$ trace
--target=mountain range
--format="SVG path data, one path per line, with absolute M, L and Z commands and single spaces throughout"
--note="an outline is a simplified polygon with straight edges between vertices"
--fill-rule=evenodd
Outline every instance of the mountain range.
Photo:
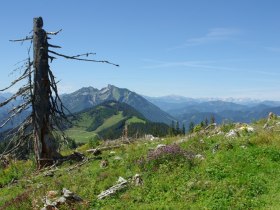
M 196 124 L 199 123 L 207 118 L 209 120 L 213 115 L 217 123 L 222 123 L 223 121 L 244 122 L 248 123 L 265 117 L 267 116 L 269 112 L 273 112 L 276 114 L 280 115 L 280 101 L 263 101 L 251 99 L 234 99 L 230 98 L 221 100 L 222 99 L 217 100 L 212 98 L 198 99 L 189 98 L 178 96 L 152 97 L 148 97 L 144 97 L 156 105 L 160 108 L 168 113 L 179 121 L 187 126 L 192 122 Z
M 124 88 L 120 88 L 110 85 L 99 90 L 93 87 L 84 87 L 72 93 L 61 95 L 62 103 L 73 113 L 77 113 L 96 106 L 107 101 L 114 101 L 127 104 L 139 112 L 146 120 L 153 122 L 162 122 L 168 125 L 170 125 L 172 121 L 178 121 L 182 124 L 183 122 L 187 127 L 192 121 L 196 124 L 199 123 L 207 118 L 209 120 L 213 115 L 218 124 L 224 121 L 243 122 L 251 122 L 267 116 L 268 112 L 273 112 L 276 114 L 280 115 L 280 101 L 262 101 L 248 98 L 244 99 L 239 99 L 229 98 L 225 99 L 203 98 L 194 99 L 175 95 L 160 97 L 154 97 L 142 96 L 134 92 Z M 8 110 L 10 107 L 0 108 L 0 120 L 2 120 L 8 116 Z M 6 127 L 10 128 L 19 123 L 27 113 L 15 119 Z M 4 100 L 11 94 L 8 93 L 0 94 L 0 102 Z M 15 101 L 14 103 L 19 103 L 19 101 Z
M 140 95 L 127 89 L 121 88 L 116 87 L 112 85 L 108 85 L 108 86 L 99 90 L 95 88 L 91 87 L 84 87 L 70 94 L 65 94 L 61 96 L 62 101 L 65 106 L 73 113 L 81 111 L 85 109 L 93 107 L 106 101 L 110 101 L 112 100 L 127 104 L 129 105 L 141 113 L 144 117 L 153 122 L 163 122 L 167 124 L 170 124 L 172 120 L 175 120 L 175 118 L 163 111 L 152 103 L 150 102 Z

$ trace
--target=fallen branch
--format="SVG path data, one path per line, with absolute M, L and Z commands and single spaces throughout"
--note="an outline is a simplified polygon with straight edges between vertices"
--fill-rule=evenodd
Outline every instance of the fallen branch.
M 119 178 L 116 185 L 115 185 L 104 191 L 103 191 L 97 196 L 99 200 L 103 199 L 104 198 L 114 194 L 118 191 L 126 187 L 128 182 L 128 181 L 121 177 L 119 177 Z

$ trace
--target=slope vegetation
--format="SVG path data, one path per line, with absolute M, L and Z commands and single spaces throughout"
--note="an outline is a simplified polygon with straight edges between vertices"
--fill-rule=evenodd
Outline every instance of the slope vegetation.
M 214 209 L 280 209 L 280 155 L 279 118 L 275 116 L 268 120 L 262 120 L 251 125 L 241 124 L 229 124 L 218 127 L 213 127 L 187 136 L 159 139 L 154 141 L 139 139 L 134 141 L 129 144 L 125 144 L 121 141 L 113 141 L 102 144 L 100 148 L 108 147 L 109 151 L 104 149 L 98 157 L 84 151 L 89 148 L 85 145 L 77 150 L 86 154 L 88 159 L 83 164 L 77 163 L 65 163 L 61 166 L 46 173 L 31 173 L 33 166 L 32 161 L 11 161 L 10 165 L 0 171 L 0 205 L 4 209 L 38 209 L 42 207 L 45 196 L 50 196 L 66 188 L 79 196 L 84 200 L 77 203 L 73 202 L 61 205 L 58 209 Z M 114 194 L 99 201 L 98 194 L 116 184 L 117 179 L 129 181 L 122 188 Z M 138 173 L 143 181 L 136 184 L 133 178 Z
M 138 135 L 144 135 L 145 133 L 149 133 L 162 136 L 167 134 L 168 126 L 162 123 L 153 123 L 148 120 L 140 113 L 130 106 L 124 103 L 120 103 L 116 101 L 107 101 L 93 108 L 90 108 L 75 114 L 75 116 L 72 120 L 74 126 L 66 130 L 66 134 L 77 141 L 82 142 L 87 142 L 91 139 L 93 139 L 97 136 L 102 139 L 116 139 L 121 137 L 125 126 L 128 126 L 129 135 L 131 136 L 135 133 L 135 129 L 139 129 Z M 153 127 L 158 127 L 158 130 L 152 131 Z M 161 135 L 160 131 L 163 132 Z M 156 131 L 159 131 L 157 134 Z

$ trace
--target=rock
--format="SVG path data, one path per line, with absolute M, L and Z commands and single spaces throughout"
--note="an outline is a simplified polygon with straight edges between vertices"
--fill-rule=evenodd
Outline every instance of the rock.
M 63 188 L 62 192 L 64 197 L 67 198 L 71 197 L 75 194 L 69 190 L 65 188 Z
M 58 196 L 59 192 L 57 191 L 48 191 L 46 195 L 48 199 L 49 198 L 53 198 Z
M 40 210 L 57 210 L 59 206 L 60 205 L 68 202 L 72 203 L 73 202 L 79 202 L 83 200 L 80 197 L 69 190 L 65 188 L 63 188 L 62 193 L 63 195 L 59 197 L 57 197 L 59 193 L 57 192 L 59 191 L 48 191 L 46 195 L 43 200 L 44 204 L 44 207 Z
M 223 135 L 225 133 L 221 131 L 220 131 L 216 134 L 219 135 Z
M 10 163 L 9 157 L 7 154 L 6 156 L 2 156 L 0 160 L 0 166 L 3 168 L 9 167 L 8 166 Z
M 163 147 L 167 147 L 166 146 L 165 144 L 160 144 L 156 146 L 155 150 L 157 150 Z
M 204 143 L 205 143 L 203 139 L 200 139 L 199 142 L 203 144 Z
M 109 162 L 106 160 L 101 160 L 100 165 L 101 168 L 104 168 L 108 166 Z
M 116 154 L 116 152 L 114 151 L 110 151 L 110 154 Z
M 238 137 L 238 133 L 234 130 L 231 130 L 224 136 L 228 138 L 233 138 Z
M 54 175 L 54 171 L 48 171 L 43 173 L 45 174 L 42 176 L 47 177 L 53 177 Z
M 116 160 L 122 160 L 123 158 L 119 156 L 117 156 L 113 159 Z
M 200 160 L 204 160 L 205 159 L 203 155 L 199 154 L 198 154 L 194 156 L 196 157 L 195 158 L 199 159 Z
M 248 148 L 244 145 L 239 146 L 244 149 L 246 149 Z
M 139 174 L 135 174 L 133 178 L 132 179 L 133 182 L 135 186 L 142 186 L 143 184 L 143 180 Z
M 242 126 L 237 130 L 241 131 L 254 132 L 254 128 L 250 126 Z
M 151 141 L 156 140 L 160 139 L 158 137 L 154 137 L 154 136 L 150 134 L 146 134 L 145 137 L 146 140 L 151 140 Z
M 276 116 L 273 112 L 270 112 L 268 116 L 268 120 L 276 119 L 277 118 L 277 114 Z
M 254 128 L 250 126 L 248 126 L 247 129 L 248 132 L 254 132 Z
M 64 196 L 60 196 L 62 197 L 59 197 L 56 201 L 58 205 L 60 205 L 66 202 L 67 200 Z
M 218 151 L 219 147 L 219 144 L 216 144 L 212 150 L 213 155 L 214 154 Z

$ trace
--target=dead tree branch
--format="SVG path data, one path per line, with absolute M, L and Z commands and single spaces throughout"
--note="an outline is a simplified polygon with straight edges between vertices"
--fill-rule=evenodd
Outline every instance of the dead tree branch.
M 59 30 L 55 32 L 46 32 L 47 35 L 56 35 L 62 31 L 62 29 Z
M 82 61 L 94 62 L 101 63 L 105 63 L 116 66 L 116 67 L 120 67 L 119 66 L 118 64 L 115 64 L 105 60 L 99 60 L 89 59 L 79 58 L 80 56 L 91 55 L 95 53 L 88 53 L 79 55 L 71 56 L 66 55 L 58 53 L 54 51 L 49 50 L 49 52 L 58 56 L 63 57 L 67 59 L 70 59 Z
M 13 42 L 21 42 L 28 41 L 33 39 L 33 36 L 26 36 L 26 37 L 22 39 L 10 40 L 8 41 Z

